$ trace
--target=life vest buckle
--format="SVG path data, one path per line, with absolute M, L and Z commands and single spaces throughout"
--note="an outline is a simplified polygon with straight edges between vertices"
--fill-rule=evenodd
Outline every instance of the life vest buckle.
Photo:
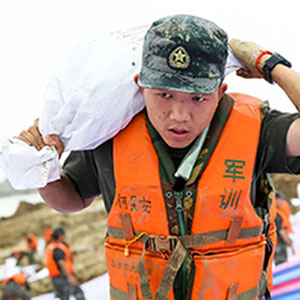
M 175 249 L 178 239 L 178 238 L 179 237 L 170 235 L 170 236 L 150 235 L 147 244 L 147 246 L 150 250 L 162 253 L 170 253 Z

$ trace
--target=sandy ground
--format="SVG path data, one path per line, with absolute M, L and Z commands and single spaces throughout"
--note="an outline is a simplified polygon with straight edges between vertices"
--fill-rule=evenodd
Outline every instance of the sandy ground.
M 23 231 L 34 233 L 38 238 L 43 238 L 45 230 L 50 224 L 54 227 L 65 227 L 67 234 L 67 241 L 73 252 L 75 267 L 75 271 L 81 283 L 85 282 L 102 274 L 106 271 L 104 259 L 104 240 L 106 232 L 106 213 L 103 206 L 103 202 L 97 198 L 90 207 L 78 213 L 66 214 L 58 213 L 43 203 L 33 204 L 22 202 L 14 216 L 0 219 L 0 230 L 1 234 L 0 249 L 0 264 L 4 264 L 5 259 L 10 255 L 11 249 L 15 248 L 26 249 L 25 242 L 22 235 Z M 51 281 L 46 278 L 31 283 L 32 292 L 32 296 L 41 294 L 52 291 Z M 40 256 L 35 257 L 43 266 L 44 262 L 44 258 Z M 27 257 L 22 258 L 22 265 L 27 265 Z
M 34 204 L 22 202 L 19 207 L 14 216 L 0 219 L 0 230 L 1 234 L 0 245 L 0 264 L 3 264 L 5 260 L 10 254 L 12 249 L 17 247 L 25 250 L 25 242 L 21 233 L 25 231 L 33 233 L 39 238 L 43 238 L 44 233 L 48 225 L 55 227 L 64 227 L 67 232 L 67 241 L 74 253 L 75 270 L 80 282 L 83 283 L 100 275 L 106 272 L 106 268 L 104 258 L 104 240 L 106 232 L 106 213 L 101 198 L 97 198 L 90 207 L 81 212 L 69 214 L 58 213 L 43 203 Z M 290 198 L 297 197 L 297 185 L 300 181 L 300 176 L 282 175 L 272 175 L 274 186 L 284 192 Z M 32 292 L 32 296 L 43 294 L 52 291 L 51 281 L 46 278 L 31 283 Z M 43 268 L 44 257 L 36 257 Z M 25 256 L 22 263 L 26 265 L 27 261 Z M 292 210 L 296 213 L 296 208 Z

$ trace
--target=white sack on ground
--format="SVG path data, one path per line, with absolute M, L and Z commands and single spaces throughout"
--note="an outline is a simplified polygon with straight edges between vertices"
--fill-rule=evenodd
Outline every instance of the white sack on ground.
M 40 130 L 43 135 L 55 134 L 59 135 L 65 147 L 65 151 L 93 149 L 114 136 L 129 123 L 134 116 L 144 108 L 142 95 L 134 81 L 134 76 L 139 73 L 142 53 L 142 39 L 148 27 L 144 26 L 130 30 L 114 33 L 105 38 L 89 42 L 77 47 L 53 76 L 46 90 L 42 112 L 40 118 Z M 58 159 L 54 149 L 48 147 L 47 152 L 43 149 L 38 151 L 31 147 L 9 144 L 10 139 L 3 142 L 10 147 L 3 147 L 0 156 L 0 166 L 15 189 L 37 188 L 43 187 L 49 182 L 59 179 L 59 172 Z M 242 66 L 229 50 L 225 76 Z M 9 152 L 13 153 L 14 162 L 10 162 L 11 156 Z M 26 161 L 26 169 L 21 165 Z M 32 163 L 30 167 L 28 160 Z

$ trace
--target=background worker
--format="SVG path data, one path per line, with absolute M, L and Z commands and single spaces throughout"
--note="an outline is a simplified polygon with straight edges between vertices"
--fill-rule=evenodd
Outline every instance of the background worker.
M 290 219 L 291 212 L 288 203 L 285 198 L 284 194 L 278 191 L 276 193 L 276 220 L 275 218 L 277 237 L 277 243 L 275 251 L 275 255 L 274 260 L 276 265 L 286 262 L 288 260 L 288 256 L 287 247 L 290 247 L 293 255 L 295 255 L 295 250 L 293 246 L 293 242 L 289 235 L 292 231 L 292 225 Z
M 20 250 L 19 248 L 15 248 L 11 250 L 13 251 L 12 252 L 10 256 L 11 257 L 15 258 L 17 262 L 17 265 L 20 265 L 21 261 L 23 257 L 28 256 L 28 252 Z
M 274 232 L 274 219 L 269 217 L 273 192 L 267 174 L 272 172 L 289 173 L 300 173 L 300 123 L 297 114 L 285 114 L 269 110 L 267 104 L 253 97 L 240 94 L 226 94 L 227 86 L 223 81 L 228 47 L 227 33 L 212 22 L 195 16 L 178 15 L 163 18 L 154 22 L 145 35 L 141 71 L 135 79 L 144 98 L 146 110 L 134 118 L 129 125 L 115 137 L 94 150 L 72 152 L 66 161 L 61 179 L 50 183 L 39 191 L 44 200 L 55 209 L 65 212 L 78 211 L 88 206 L 102 192 L 108 214 L 108 236 L 106 240 L 106 259 L 110 280 L 111 297 L 115 299 L 123 298 L 196 299 L 201 297 L 205 300 L 220 300 L 242 298 L 261 299 L 264 294 L 270 300 L 270 270 Z M 246 67 L 238 71 L 238 75 L 247 78 L 263 78 L 269 82 L 275 81 L 286 93 L 299 111 L 300 105 L 300 75 L 290 69 L 290 64 L 281 56 L 262 51 L 262 47 L 254 43 L 231 40 L 229 46 Z M 20 134 L 19 138 L 38 149 L 41 147 L 41 137 L 37 124 Z M 57 137 L 50 136 L 42 142 L 55 146 L 60 155 L 64 147 Z M 169 254 L 162 258 L 161 252 Z
M 51 239 L 51 236 L 53 232 L 53 230 L 51 226 L 48 226 L 44 234 L 44 241 L 45 239 L 46 246 L 50 243 Z
M 77 300 L 85 300 L 84 294 L 79 284 L 74 272 L 74 268 L 72 258 L 72 254 L 70 249 L 66 243 L 66 234 L 64 228 L 55 228 L 51 236 L 51 240 L 50 243 L 47 247 L 45 252 L 46 266 L 48 269 L 50 278 L 51 278 L 54 291 L 56 298 L 63 300 L 68 300 L 72 294 Z
M 292 214 L 291 211 L 290 206 L 288 202 L 284 193 L 280 192 L 281 191 L 276 191 L 275 198 L 276 196 L 276 210 L 277 212 L 281 217 L 283 223 L 281 224 L 283 225 L 282 227 L 286 228 L 286 229 L 289 234 L 293 232 L 291 220 L 290 218 Z
M 27 280 L 27 276 L 23 273 L 22 274 L 21 272 L 14 275 L 7 278 L 6 278 L 2 281 L 3 287 L 2 297 L 1 300 L 10 300 L 15 297 L 18 297 L 18 299 L 27 300 L 31 299 L 30 294 L 30 288 L 29 284 Z
M 37 263 L 34 257 L 37 249 L 37 239 L 35 235 L 31 233 L 27 233 L 25 232 L 23 233 L 26 243 L 26 244 L 28 255 L 28 259 L 29 265 Z

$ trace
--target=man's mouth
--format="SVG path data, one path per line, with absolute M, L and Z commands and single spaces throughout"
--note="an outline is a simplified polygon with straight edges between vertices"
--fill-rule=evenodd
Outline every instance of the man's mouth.
M 172 136 L 173 141 L 180 142 L 182 142 L 186 140 L 189 134 L 189 131 L 187 129 L 181 128 L 170 128 L 169 131 L 171 138 Z
M 187 130 L 183 129 L 170 129 L 170 131 L 176 134 L 184 134 L 188 132 Z

